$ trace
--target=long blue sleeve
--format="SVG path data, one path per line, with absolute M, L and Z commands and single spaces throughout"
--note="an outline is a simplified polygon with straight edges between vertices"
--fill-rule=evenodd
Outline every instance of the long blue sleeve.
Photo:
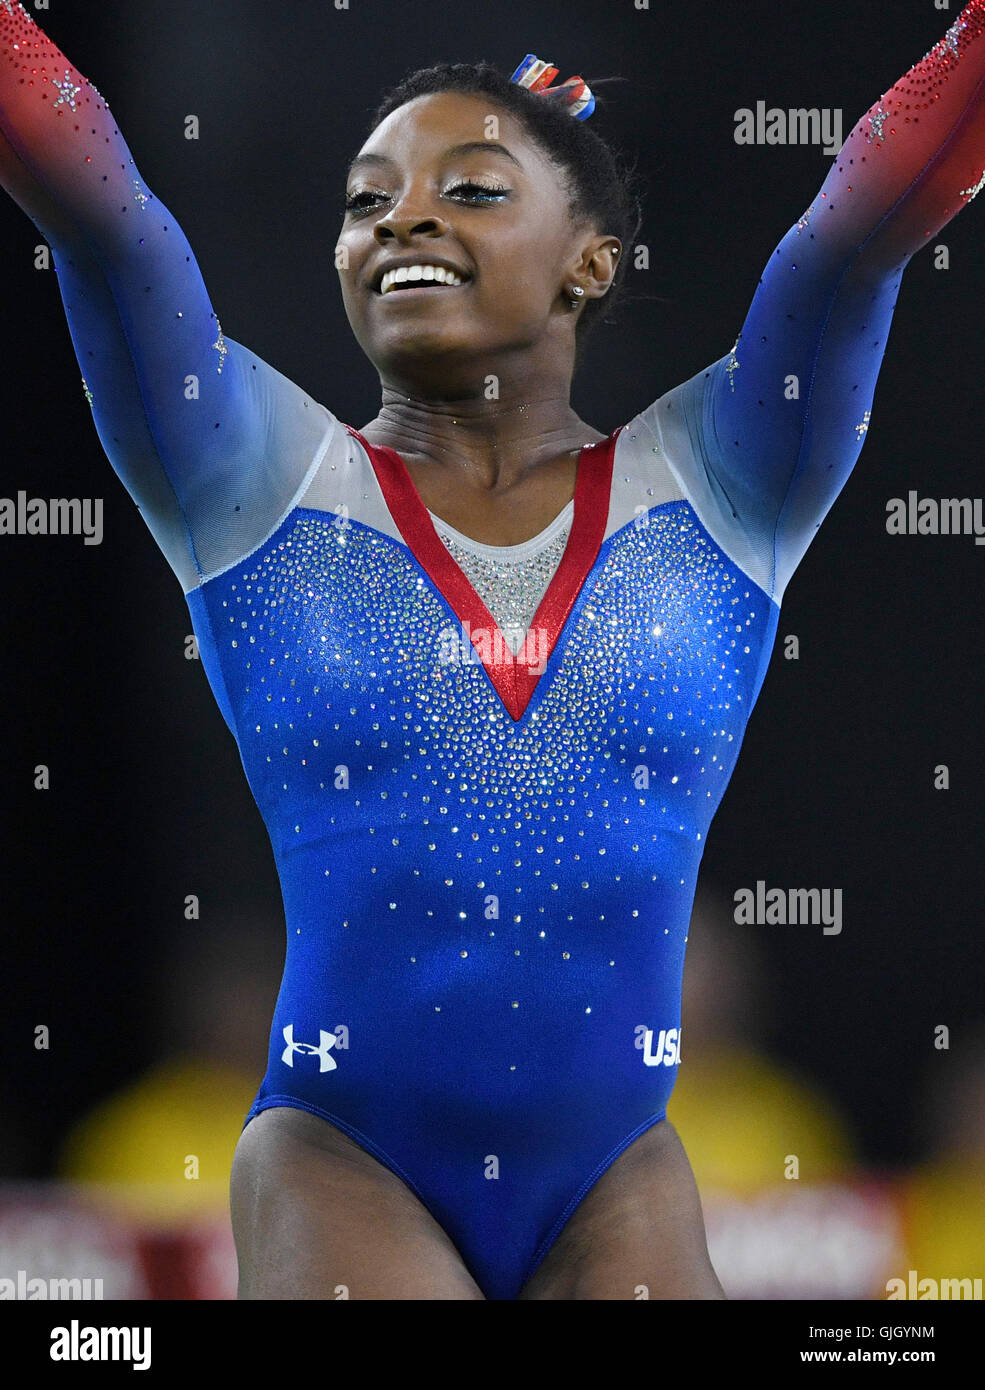
M 870 108 L 852 131 L 812 204 L 787 232 L 769 259 L 733 351 L 665 396 L 642 417 L 663 438 L 669 458 L 704 524 L 739 564 L 777 601 L 854 465 L 868 432 L 876 385 L 904 269 L 910 258 L 977 194 L 985 180 L 985 2 L 972 0 L 937 45 Z
M 338 422 L 299 388 L 223 332 L 194 255 L 176 219 L 146 185 L 103 97 L 16 3 L 0 0 L 0 181 L 41 230 L 51 248 L 69 328 L 102 445 L 186 591 L 253 548 L 279 521 L 315 465 Z

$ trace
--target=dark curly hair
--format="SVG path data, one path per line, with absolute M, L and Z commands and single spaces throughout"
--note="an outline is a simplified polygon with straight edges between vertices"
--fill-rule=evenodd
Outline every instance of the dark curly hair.
M 615 301 L 619 298 L 632 248 L 642 221 L 641 199 L 636 172 L 586 122 L 574 118 L 563 103 L 527 90 L 485 60 L 475 64 L 443 63 L 413 71 L 385 94 L 371 119 L 367 136 L 394 110 L 415 98 L 449 91 L 488 96 L 519 120 L 528 134 L 560 169 L 567 186 L 573 219 L 592 223 L 600 233 L 618 237 L 623 248 L 610 289 L 602 299 L 587 301 L 581 313 L 576 330 L 576 355 L 580 359 L 587 336 L 599 321 L 610 322 Z M 597 81 L 589 80 L 588 84 L 597 98 Z

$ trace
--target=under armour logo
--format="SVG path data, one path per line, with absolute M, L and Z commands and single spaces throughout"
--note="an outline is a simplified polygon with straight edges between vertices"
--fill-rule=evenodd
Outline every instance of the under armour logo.
M 328 1053 L 338 1040 L 335 1034 L 324 1030 L 319 1030 L 319 1045 L 294 1041 L 293 1032 L 293 1024 L 287 1024 L 282 1031 L 286 1045 L 281 1060 L 288 1066 L 293 1067 L 293 1054 L 297 1052 L 305 1055 L 318 1056 L 320 1060 L 319 1070 L 321 1073 L 331 1070 L 337 1069 L 337 1063 Z

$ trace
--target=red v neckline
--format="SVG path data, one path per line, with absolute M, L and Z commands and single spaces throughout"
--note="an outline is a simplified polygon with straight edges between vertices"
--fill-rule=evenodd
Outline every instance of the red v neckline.
M 346 429 L 365 449 L 380 485 L 390 515 L 412 553 L 453 610 L 509 715 L 516 722 L 521 718 L 548 663 L 569 614 L 600 551 L 607 524 L 615 444 L 619 429 L 606 439 L 582 447 L 578 458 L 571 529 L 562 559 L 530 623 L 525 643 L 516 657 L 486 606 L 439 536 L 400 454 L 387 446 L 372 446 L 359 431 L 347 425 Z

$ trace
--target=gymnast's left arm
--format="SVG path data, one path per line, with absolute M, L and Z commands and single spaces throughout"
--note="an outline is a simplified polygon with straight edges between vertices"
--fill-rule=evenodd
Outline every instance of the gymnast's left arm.
M 777 601 L 856 462 L 865 439 L 876 385 L 904 268 L 910 259 L 985 186 L 985 0 L 971 0 L 939 42 L 868 110 L 849 135 L 816 197 L 770 256 L 733 351 L 671 393 L 652 422 L 686 431 L 687 447 L 676 452 L 685 489 L 712 535 L 728 538 L 725 548 Z
M 299 387 L 237 341 L 224 335 L 192 247 L 175 217 L 149 189 L 104 98 L 15 0 L 0 0 L 0 184 L 32 219 L 49 246 L 84 386 L 102 447 L 186 593 L 258 547 L 285 516 L 343 427 Z

